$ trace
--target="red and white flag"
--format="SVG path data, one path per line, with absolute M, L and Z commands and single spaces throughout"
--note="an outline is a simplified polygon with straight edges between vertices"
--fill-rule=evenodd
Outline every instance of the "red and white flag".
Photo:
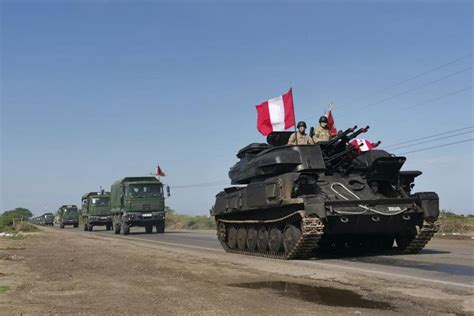
M 356 139 L 351 140 L 350 143 L 352 146 L 356 148 L 358 152 L 363 152 L 372 150 L 376 148 L 376 144 L 364 139 L 354 138 Z
M 334 107 L 334 103 L 331 101 L 328 106 L 328 109 L 325 115 L 327 117 L 328 121 L 328 127 L 329 133 L 332 137 L 337 135 L 337 131 L 332 113 L 332 108 Z
M 283 131 L 294 126 L 295 125 L 294 108 L 292 92 L 292 88 L 286 94 L 266 101 L 261 104 L 256 106 L 257 112 L 257 128 L 260 133 L 266 136 L 274 131 Z
M 156 167 L 156 171 L 155 174 L 158 176 L 166 176 L 164 172 L 162 170 L 159 165 Z

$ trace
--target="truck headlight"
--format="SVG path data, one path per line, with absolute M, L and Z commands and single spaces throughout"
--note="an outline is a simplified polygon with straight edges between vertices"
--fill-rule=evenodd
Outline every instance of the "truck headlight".
M 158 218 L 163 218 L 164 216 L 164 212 L 160 211 L 161 212 L 155 212 L 151 213 L 153 214 L 153 217 Z

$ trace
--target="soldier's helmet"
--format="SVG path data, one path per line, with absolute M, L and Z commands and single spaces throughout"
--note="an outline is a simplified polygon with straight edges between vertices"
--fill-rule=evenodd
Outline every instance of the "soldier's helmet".
M 328 120 L 326 116 L 321 116 L 319 120 L 319 123 L 328 123 Z
M 300 121 L 299 123 L 298 121 L 297 128 L 302 127 L 306 128 L 307 127 L 305 122 L 304 121 Z

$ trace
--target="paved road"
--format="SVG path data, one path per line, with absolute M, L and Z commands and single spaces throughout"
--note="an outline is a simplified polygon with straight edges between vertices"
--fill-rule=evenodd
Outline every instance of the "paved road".
M 301 261 L 292 261 L 288 263 L 314 267 L 315 271 L 320 267 L 342 270 L 368 276 L 372 276 L 410 280 L 419 283 L 427 283 L 472 290 L 474 289 L 474 240 L 457 240 L 433 239 L 419 255 L 389 255 L 329 258 L 323 258 Z M 179 247 L 199 249 L 205 251 L 224 253 L 216 238 L 214 231 L 168 231 L 164 234 L 145 234 L 142 228 L 133 228 L 129 236 L 114 235 L 112 231 L 105 231 L 100 227 L 96 227 L 94 232 L 85 234 L 96 234 L 111 237 L 129 238 L 133 240 L 137 239 L 153 243 L 168 245 Z

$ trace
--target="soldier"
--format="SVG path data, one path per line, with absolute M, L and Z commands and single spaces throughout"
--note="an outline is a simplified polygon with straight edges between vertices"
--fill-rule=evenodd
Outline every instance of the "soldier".
M 308 136 L 305 132 L 306 128 L 306 124 L 304 121 L 300 121 L 297 125 L 298 131 L 297 133 L 292 133 L 290 137 L 289 136 L 288 144 L 292 144 L 292 145 L 296 144 L 301 145 L 313 145 L 314 143 L 310 136 Z
M 319 120 L 319 124 L 321 125 L 314 130 L 314 134 L 312 137 L 312 141 L 315 143 L 323 141 L 329 141 L 330 137 L 330 135 L 328 127 L 328 120 L 326 116 L 321 116 Z

